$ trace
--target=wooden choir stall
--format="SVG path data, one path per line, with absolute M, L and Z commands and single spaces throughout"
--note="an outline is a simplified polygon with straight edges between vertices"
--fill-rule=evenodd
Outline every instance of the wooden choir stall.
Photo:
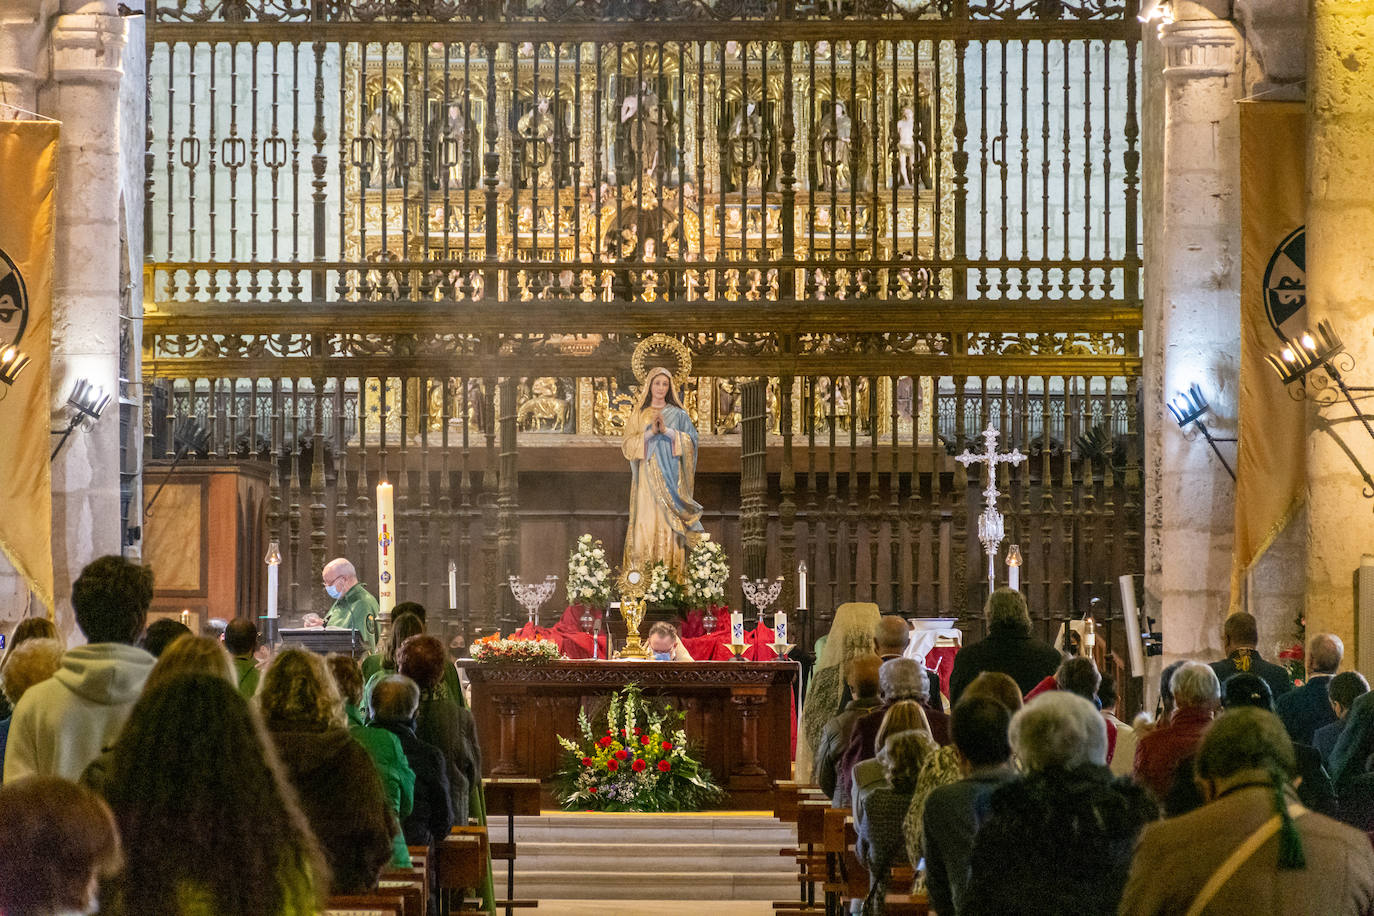
M 729 793 L 722 806 L 742 810 L 771 809 L 773 781 L 791 779 L 791 742 L 796 710 L 791 701 L 800 670 L 796 662 L 695 662 L 603 661 L 583 659 L 533 666 L 459 661 L 471 683 L 471 698 L 484 757 L 484 776 L 537 778 L 545 782 L 544 803 L 556 807 L 546 782 L 560 766 L 564 752 L 557 742 L 560 735 L 577 740 L 579 709 L 597 716 L 614 692 L 631 683 L 639 685 L 646 697 L 659 697 L 685 713 L 684 729 L 715 781 Z

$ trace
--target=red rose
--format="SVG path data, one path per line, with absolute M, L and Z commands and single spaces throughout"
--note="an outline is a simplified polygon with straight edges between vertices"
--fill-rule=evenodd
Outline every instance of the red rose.
M 619 749 L 614 752 L 615 758 L 622 761 L 628 758 L 628 752 L 623 749 Z
M 592 758 L 588 757 L 583 757 L 581 760 L 582 765 L 588 767 L 592 766 Z
M 668 760 L 662 760 L 658 762 L 657 766 L 660 772 L 668 773 L 672 766 Z
M 626 734 L 626 730 L 622 727 L 619 731 L 620 735 L 624 735 Z
M 641 745 L 648 747 L 652 742 L 650 736 L 641 736 Z
M 596 786 L 592 786 L 588 788 L 590 793 L 596 793 L 598 790 Z
M 673 744 L 669 741 L 663 741 L 661 746 L 663 750 L 668 751 L 673 749 Z
M 618 762 L 613 759 L 608 760 L 606 764 L 609 771 L 614 772 L 618 770 L 619 766 Z
M 601 738 L 599 742 L 600 746 L 604 747 L 608 747 L 612 743 L 612 739 L 609 735 Z
M 641 758 L 636 758 L 632 764 L 632 770 L 635 772 L 639 772 L 645 769 L 647 765 L 646 761 Z
M 636 726 L 633 730 L 634 734 L 638 735 L 641 734 L 641 728 L 637 727 Z

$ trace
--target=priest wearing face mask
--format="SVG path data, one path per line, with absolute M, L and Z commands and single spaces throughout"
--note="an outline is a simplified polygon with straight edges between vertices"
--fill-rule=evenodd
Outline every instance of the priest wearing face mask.
M 323 621 L 316 615 L 306 615 L 304 625 L 348 628 L 357 630 L 369 649 L 375 651 L 376 644 L 375 621 L 380 609 L 376 598 L 358 581 L 355 568 L 348 559 L 340 557 L 332 560 L 324 566 L 322 580 L 326 593 L 335 601 Z

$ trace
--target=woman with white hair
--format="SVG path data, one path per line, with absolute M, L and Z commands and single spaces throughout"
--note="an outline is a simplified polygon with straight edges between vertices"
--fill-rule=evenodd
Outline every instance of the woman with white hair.
M 1128 780 L 1114 777 L 1106 767 L 1107 737 L 1104 721 L 1092 702 L 1062 690 L 1037 696 L 1011 719 L 1009 741 L 1025 775 L 997 790 L 990 798 L 990 813 L 974 841 L 964 914 L 973 914 L 1111 914 L 1116 912 L 1138 833 L 1159 814 L 1148 793 Z

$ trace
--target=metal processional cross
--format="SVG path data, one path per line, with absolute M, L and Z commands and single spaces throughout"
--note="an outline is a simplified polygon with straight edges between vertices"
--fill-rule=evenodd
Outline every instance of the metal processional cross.
M 966 467 L 976 463 L 985 464 L 987 469 L 987 485 L 982 492 L 985 499 L 985 506 L 978 520 L 978 535 L 987 557 L 989 594 L 995 589 L 995 563 L 1000 544 L 1004 537 L 1004 517 L 995 507 L 999 493 L 996 483 L 996 466 L 1005 462 L 1016 468 L 1027 457 L 1014 448 L 1010 453 L 998 453 L 996 443 L 1000 433 L 990 423 L 982 434 L 985 441 L 985 451 L 979 455 L 966 450 L 955 459 Z

